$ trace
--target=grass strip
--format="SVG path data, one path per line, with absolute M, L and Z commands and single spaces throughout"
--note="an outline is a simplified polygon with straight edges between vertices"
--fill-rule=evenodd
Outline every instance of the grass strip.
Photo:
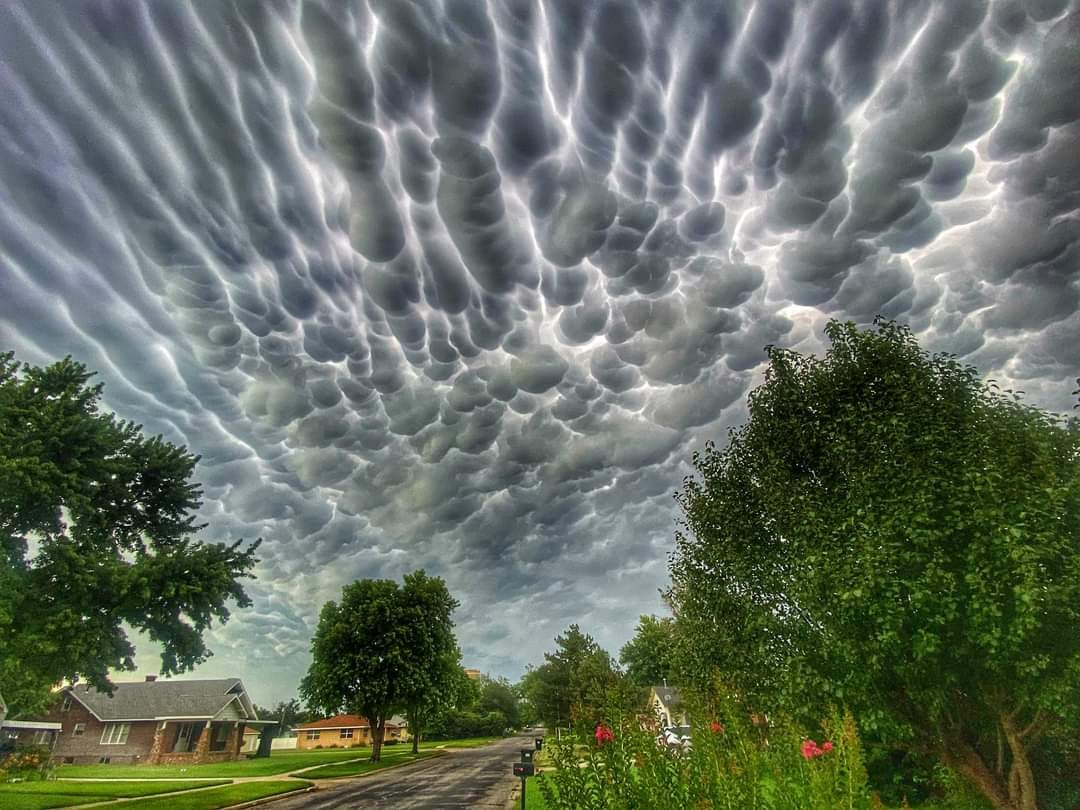
M 416 756 L 409 751 L 390 755 L 384 754 L 381 762 L 362 761 L 358 762 L 331 764 L 295 775 L 307 779 L 323 779 L 359 776 L 382 769 L 440 755 L 440 752 L 435 750 L 421 750 Z
M 205 791 L 168 796 L 168 810 L 216 810 L 245 802 L 304 789 L 312 786 L 311 782 L 299 780 L 242 783 Z M 151 798 L 124 803 L 116 806 L 128 810 L 160 810 L 163 800 Z

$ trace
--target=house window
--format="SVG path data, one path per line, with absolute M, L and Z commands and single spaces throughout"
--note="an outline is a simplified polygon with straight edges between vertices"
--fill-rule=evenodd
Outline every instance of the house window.
M 66 694 L 62 704 L 61 711 L 65 712 L 69 711 L 72 703 L 72 698 L 70 694 Z
M 213 725 L 213 734 L 211 738 L 210 750 L 216 752 L 225 750 L 228 742 L 230 727 L 224 723 Z
M 130 729 L 130 723 L 107 723 L 104 727 L 100 743 L 104 745 L 121 745 L 127 742 Z
M 32 741 L 34 745 L 45 745 L 49 743 L 49 737 L 51 732 L 47 730 L 38 730 L 34 733 Z
M 341 729 L 340 734 L 341 739 L 353 739 L 354 730 L 351 728 L 347 728 L 345 729 Z
M 108 764 L 111 762 L 111 758 L 107 756 L 103 756 L 99 758 L 99 764 Z
M 77 737 L 83 735 L 85 731 L 85 723 L 75 723 L 73 730 L 73 735 Z
M 307 730 L 307 740 L 311 741 L 312 740 L 316 740 L 320 739 L 320 732 L 317 730 Z

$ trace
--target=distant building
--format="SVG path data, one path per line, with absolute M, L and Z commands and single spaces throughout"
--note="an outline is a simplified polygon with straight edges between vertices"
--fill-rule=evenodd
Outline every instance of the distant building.
M 677 688 L 665 686 L 652 686 L 650 690 L 648 705 L 650 709 L 659 720 L 661 728 L 678 727 L 689 725 L 683 709 L 681 695 Z
M 371 725 L 367 719 L 358 715 L 343 714 L 295 726 L 298 736 L 296 749 L 302 750 L 337 747 L 343 748 L 369 746 L 372 740 Z M 395 716 L 385 722 L 384 743 L 388 741 L 402 741 L 408 738 L 407 724 L 404 718 Z
M 479 680 L 482 676 L 481 670 L 477 669 L 469 668 L 464 668 L 464 671 L 467 677 L 472 680 Z
M 151 675 L 144 682 L 115 684 L 112 696 L 83 684 L 58 690 L 55 702 L 44 717 L 4 724 L 4 731 L 18 730 L 18 744 L 38 743 L 52 746 L 54 763 L 191 764 L 239 759 L 246 730 L 271 724 L 257 719 L 254 707 L 239 679 L 158 681 Z

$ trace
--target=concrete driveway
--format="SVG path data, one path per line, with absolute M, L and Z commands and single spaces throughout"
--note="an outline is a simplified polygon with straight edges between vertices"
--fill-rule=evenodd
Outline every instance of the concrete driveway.
M 532 747 L 534 738 L 522 736 L 505 739 L 479 748 L 451 750 L 446 755 L 358 778 L 320 782 L 320 789 L 314 792 L 273 802 L 273 810 L 344 808 L 393 808 L 400 810 L 411 808 L 500 808 L 505 808 L 511 789 L 517 781 L 512 774 L 512 764 L 520 759 L 519 749 Z

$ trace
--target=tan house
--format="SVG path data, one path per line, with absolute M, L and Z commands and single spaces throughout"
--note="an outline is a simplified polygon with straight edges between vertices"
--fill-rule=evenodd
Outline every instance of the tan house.
M 117 683 L 111 696 L 83 684 L 61 689 L 47 715 L 36 720 L 59 726 L 53 741 L 53 762 L 60 763 L 190 764 L 240 759 L 246 728 L 272 725 L 271 721 L 258 721 L 251 701 L 239 679 L 158 681 L 150 675 L 145 682 Z
M 371 726 L 368 720 L 358 715 L 342 714 L 336 716 L 302 724 L 295 727 L 298 736 L 296 749 L 305 750 L 318 748 L 370 746 L 371 742 Z M 388 741 L 403 741 L 408 739 L 407 724 L 403 718 L 394 716 L 385 723 L 384 744 Z

